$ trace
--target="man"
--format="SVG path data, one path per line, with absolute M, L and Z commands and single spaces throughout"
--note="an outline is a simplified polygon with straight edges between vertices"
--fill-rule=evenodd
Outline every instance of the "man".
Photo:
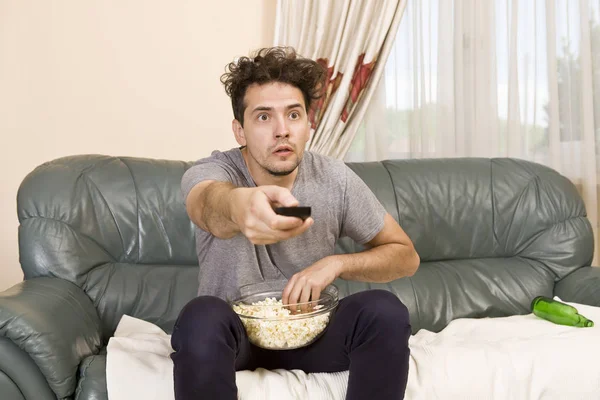
M 219 152 L 197 162 L 182 178 L 182 188 L 188 214 L 197 227 L 197 251 L 200 267 L 198 296 L 184 307 L 175 325 L 172 338 L 176 400 L 209 399 L 237 399 L 235 371 L 262 368 L 302 369 L 306 372 L 332 372 L 350 370 L 347 399 L 402 399 L 406 387 L 408 371 L 410 324 L 407 309 L 394 294 L 383 290 L 364 291 L 341 299 L 334 317 L 320 339 L 306 347 L 292 350 L 272 351 L 259 348 L 249 343 L 242 322 L 225 300 L 237 296 L 242 285 L 274 280 L 288 280 L 282 295 L 283 304 L 288 304 L 318 299 L 322 290 L 337 278 L 373 282 L 386 282 L 414 274 L 419 264 L 419 258 L 409 238 L 359 177 L 342 162 L 304 151 L 310 132 L 308 109 L 322 88 L 325 71 L 314 61 L 298 57 L 291 48 L 261 49 L 253 59 L 244 57 L 229 65 L 229 71 L 221 77 L 233 106 L 232 129 L 240 148 Z M 334 255 L 335 241 L 346 235 L 368 248 L 363 253 Z M 299 205 L 312 206 L 312 216 L 306 219 L 279 215 L 273 211 L 276 206 L 294 207 Z

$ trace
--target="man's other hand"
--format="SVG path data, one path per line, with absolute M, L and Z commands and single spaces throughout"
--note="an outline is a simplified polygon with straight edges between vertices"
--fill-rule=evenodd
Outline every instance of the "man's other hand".
M 311 266 L 292 276 L 283 291 L 282 296 L 282 301 L 284 305 L 302 303 L 299 307 L 301 312 L 312 311 L 312 308 L 318 304 L 322 290 L 334 281 L 339 275 L 340 266 L 338 257 L 334 255 L 323 258 Z M 294 314 L 297 310 L 293 309 Z

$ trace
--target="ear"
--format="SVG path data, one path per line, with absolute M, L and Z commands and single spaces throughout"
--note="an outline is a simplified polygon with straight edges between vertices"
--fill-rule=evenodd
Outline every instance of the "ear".
M 237 142 L 240 146 L 246 146 L 246 140 L 244 130 L 242 126 L 238 120 L 233 118 L 232 123 L 232 130 L 234 134 L 235 138 Z

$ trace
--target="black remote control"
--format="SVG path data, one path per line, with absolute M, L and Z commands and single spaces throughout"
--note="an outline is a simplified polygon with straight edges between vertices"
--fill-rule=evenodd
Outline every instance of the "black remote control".
M 305 207 L 298 206 L 296 207 L 278 207 L 274 209 L 276 214 L 301 218 L 302 220 L 306 220 L 307 218 L 311 216 L 311 207 Z

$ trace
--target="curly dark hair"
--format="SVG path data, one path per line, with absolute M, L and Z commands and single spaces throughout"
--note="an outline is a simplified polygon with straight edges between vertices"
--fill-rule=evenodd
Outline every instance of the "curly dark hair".
M 300 89 L 303 94 L 307 113 L 312 102 L 320 97 L 326 73 L 325 68 L 313 60 L 300 57 L 292 47 L 272 47 L 270 48 L 263 48 L 256 51 L 252 58 L 246 57 L 241 57 L 235 62 L 229 63 L 226 68 L 227 72 L 222 75 L 220 80 L 224 84 L 226 92 L 231 99 L 234 117 L 243 127 L 245 107 L 244 100 L 247 87 L 255 83 L 260 85 L 271 82 L 278 82 L 290 84 Z

